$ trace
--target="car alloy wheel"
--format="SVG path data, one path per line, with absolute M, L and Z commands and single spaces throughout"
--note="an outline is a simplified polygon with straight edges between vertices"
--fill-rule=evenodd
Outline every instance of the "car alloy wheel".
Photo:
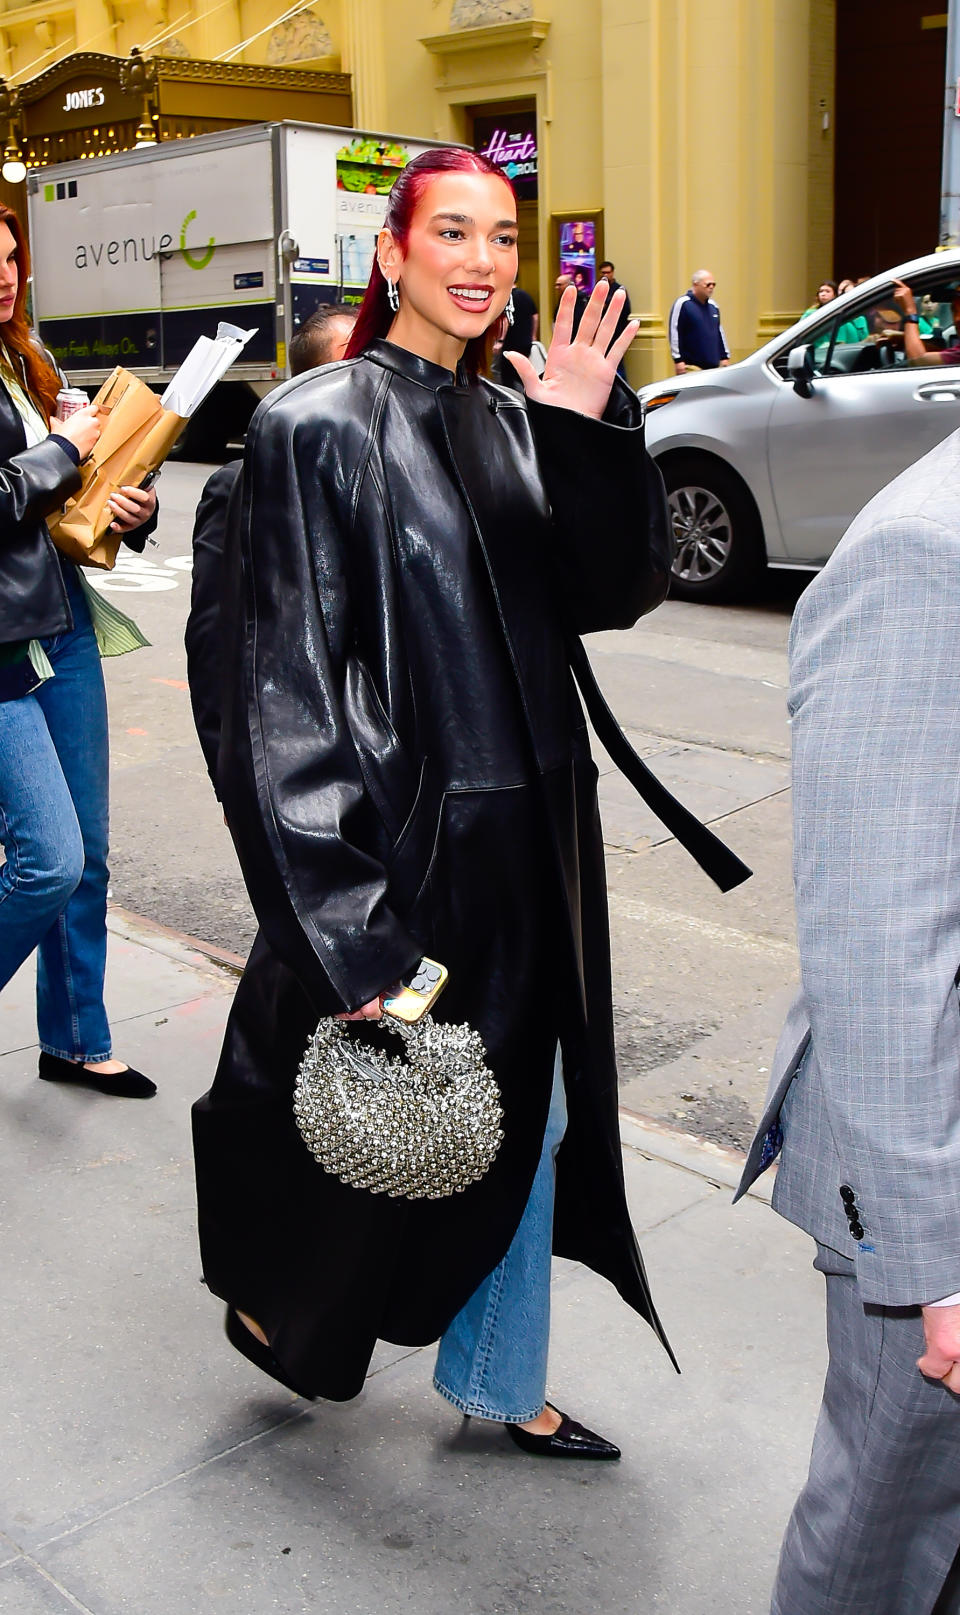
M 721 499 L 712 491 L 704 487 L 687 484 L 672 490 L 668 495 L 676 553 L 672 569 L 674 576 L 686 583 L 699 583 L 717 577 L 729 563 L 733 542 L 733 527 L 730 514 Z

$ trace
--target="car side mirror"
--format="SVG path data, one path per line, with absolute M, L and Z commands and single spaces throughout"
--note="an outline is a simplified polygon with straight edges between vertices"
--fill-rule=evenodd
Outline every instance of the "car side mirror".
M 805 398 L 813 395 L 813 379 L 815 372 L 813 350 L 810 345 L 802 345 L 791 350 L 788 360 L 788 374 L 797 394 Z

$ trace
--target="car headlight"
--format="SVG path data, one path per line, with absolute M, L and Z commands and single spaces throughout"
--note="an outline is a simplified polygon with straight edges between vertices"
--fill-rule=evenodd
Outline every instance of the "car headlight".
M 671 391 L 663 391 L 649 397 L 645 397 L 643 401 L 645 410 L 648 413 L 665 405 L 675 400 L 678 395 L 678 390 Z

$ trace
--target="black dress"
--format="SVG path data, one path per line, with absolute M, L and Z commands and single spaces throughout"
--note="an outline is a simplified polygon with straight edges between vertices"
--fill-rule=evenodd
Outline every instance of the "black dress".
M 254 418 L 228 532 L 223 634 L 225 683 L 218 785 L 261 928 L 234 1004 L 214 1085 L 193 1109 L 204 1277 L 215 1292 L 257 1319 L 294 1382 L 338 1400 L 359 1392 L 377 1338 L 414 1346 L 434 1341 L 508 1249 L 528 1196 L 544 1136 L 557 1038 L 562 1042 L 570 1126 L 558 1157 L 555 1251 L 591 1265 L 660 1332 L 626 1206 L 618 1130 L 604 867 L 594 765 L 568 662 L 572 634 L 631 624 L 665 595 L 668 571 L 665 503 L 660 478 L 645 453 L 639 401 L 619 382 L 603 423 L 543 405 L 377 342 L 364 355 L 298 379 L 271 395 Z M 447 964 L 451 977 L 436 1018 L 469 1022 L 481 1032 L 503 1096 L 506 1140 L 488 1177 L 462 1194 L 438 1202 L 391 1200 L 347 1187 L 322 1172 L 299 1138 L 290 1109 L 295 1072 L 317 1018 L 370 1000 L 425 953 Z

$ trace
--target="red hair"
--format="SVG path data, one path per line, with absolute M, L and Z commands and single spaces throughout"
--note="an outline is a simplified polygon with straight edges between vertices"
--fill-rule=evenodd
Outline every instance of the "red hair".
M 406 251 L 413 216 L 432 179 L 438 175 L 457 172 L 487 174 L 502 180 L 516 201 L 515 189 L 503 169 L 479 153 L 455 147 L 441 147 L 423 151 L 410 161 L 400 173 L 389 194 L 384 225 L 392 234 L 402 252 Z M 394 317 L 389 305 L 386 279 L 375 256 L 367 289 L 345 354 L 346 358 L 359 357 L 373 341 L 386 336 Z M 468 341 L 463 361 L 470 373 L 476 375 L 486 364 L 488 338 L 486 334 Z
M 0 325 L 0 341 L 10 368 L 19 380 L 26 380 L 26 389 L 40 408 L 44 419 L 49 419 L 55 412 L 56 398 L 61 386 L 59 377 L 42 353 L 28 323 L 25 307 L 30 271 L 29 254 L 23 228 L 17 214 L 10 207 L 0 204 L 0 224 L 6 224 L 14 237 L 18 272 L 18 286 L 12 314 L 8 321 Z M 22 361 L 23 375 L 17 361 Z

